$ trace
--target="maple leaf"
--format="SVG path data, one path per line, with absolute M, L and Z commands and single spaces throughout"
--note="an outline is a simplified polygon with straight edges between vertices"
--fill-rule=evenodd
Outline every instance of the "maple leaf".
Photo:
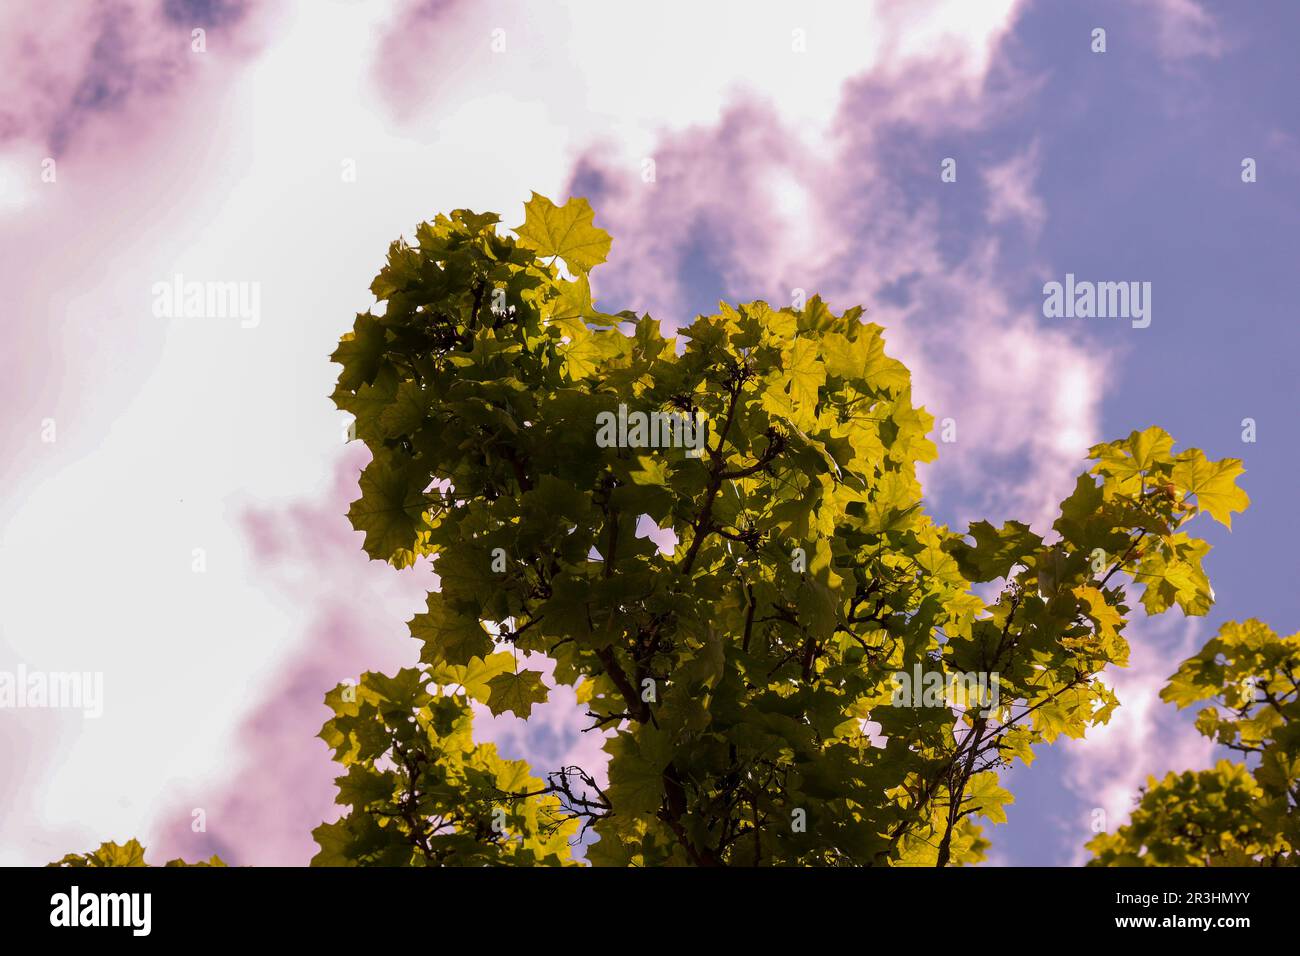
M 585 273 L 606 260 L 611 244 L 611 237 L 606 231 L 594 226 L 594 213 L 586 198 L 572 198 L 562 206 L 556 206 L 550 199 L 534 192 L 530 201 L 525 204 L 525 222 L 514 230 L 524 244 L 534 249 L 541 257 L 560 257 L 572 272 Z
M 500 674 L 489 681 L 490 695 L 487 702 L 489 709 L 498 716 L 508 711 L 519 717 L 529 717 L 534 704 L 547 701 L 547 689 L 541 681 L 541 672 L 526 670 L 521 672 Z
M 1172 470 L 1172 480 L 1189 494 L 1195 495 L 1198 512 L 1204 511 L 1221 524 L 1231 529 L 1231 512 L 1244 510 L 1249 506 L 1249 496 L 1236 485 L 1236 477 L 1245 471 L 1239 459 L 1227 458 L 1211 463 L 1199 449 L 1192 449 L 1178 456 Z

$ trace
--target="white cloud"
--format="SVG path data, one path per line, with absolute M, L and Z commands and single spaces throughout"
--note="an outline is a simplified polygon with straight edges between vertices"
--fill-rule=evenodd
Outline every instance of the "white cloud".
M 982 174 L 989 197 L 986 215 L 989 221 L 995 224 L 1011 221 L 1021 221 L 1032 235 L 1038 232 L 1046 218 L 1045 205 L 1034 189 L 1039 163 L 1039 146 L 1036 140 L 1027 148 L 999 164 L 988 167 Z
M 1213 743 L 1196 732 L 1186 714 L 1180 715 L 1174 705 L 1160 701 L 1159 694 L 1180 661 L 1196 651 L 1204 640 L 1199 620 L 1182 618 L 1176 609 L 1161 618 L 1140 618 L 1125 630 L 1131 649 L 1130 667 L 1108 670 L 1105 678 L 1121 701 L 1108 724 L 1090 730 L 1085 740 L 1066 740 L 1061 745 L 1067 764 L 1066 783 L 1089 807 L 1104 810 L 1110 833 L 1125 823 L 1150 775 L 1160 779 L 1168 772 L 1201 769 L 1212 764 Z M 1081 865 L 1090 856 L 1082 846 L 1093 835 L 1089 831 L 1090 817 L 1080 817 L 1075 828 L 1066 827 L 1075 847 L 1071 865 Z

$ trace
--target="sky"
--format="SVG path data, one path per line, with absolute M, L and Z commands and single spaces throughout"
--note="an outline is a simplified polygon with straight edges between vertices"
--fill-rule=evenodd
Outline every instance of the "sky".
M 820 293 L 837 309 L 861 303 L 914 375 L 916 399 L 957 431 L 923 475 L 929 510 L 953 526 L 1019 517 L 1045 531 L 1092 445 L 1156 423 L 1212 457 L 1241 457 L 1252 506 L 1228 531 L 1207 530 L 1216 605 L 1206 618 L 1134 618 L 1132 666 L 1109 675 L 1123 704 L 1109 726 L 1051 748 L 1008 778 L 1017 800 L 992 838 L 991 864 L 1082 863 L 1095 807 L 1121 823 L 1147 775 L 1209 765 L 1216 754 L 1158 694 L 1165 678 L 1224 621 L 1258 616 L 1283 634 L 1296 630 L 1297 319 L 1293 282 L 1300 243 L 1300 110 L 1295 101 L 1300 6 L 1290 2 L 963 0 L 615 4 L 481 0 L 8 0 L 0 10 L 0 376 L 0 670 L 102 672 L 104 711 L 0 708 L 0 864 L 32 864 L 135 835 L 163 856 L 220 854 L 231 863 L 304 865 L 316 849 L 308 831 L 333 814 L 333 767 L 318 732 L 326 689 L 367 669 L 394 669 L 418 657 L 404 626 L 437 578 L 424 562 L 402 573 L 366 559 L 345 517 L 365 457 L 328 399 L 337 370 L 327 357 L 360 310 L 389 242 L 442 210 L 492 209 L 516 226 L 530 192 L 588 197 L 615 245 L 593 278 L 597 300 L 682 325 L 722 300 L 789 302 L 797 290 Z M 477 732 L 539 765 L 601 762 L 600 738 L 583 734 L 571 694 L 558 693 L 528 721 L 481 716 Z M 1151 282 L 1151 323 L 1044 316 L 1043 283 L 1078 280 Z M 257 289 L 257 310 L 224 318 L 157 314 L 154 287 L 178 276 Z

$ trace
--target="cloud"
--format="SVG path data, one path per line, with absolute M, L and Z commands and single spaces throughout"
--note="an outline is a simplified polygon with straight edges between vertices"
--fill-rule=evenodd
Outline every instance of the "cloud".
M 1121 701 L 1108 724 L 1090 730 L 1084 740 L 1063 740 L 1060 745 L 1067 766 L 1065 782 L 1089 810 L 1076 820 L 1064 819 L 1058 825 L 1071 836 L 1068 842 L 1073 849 L 1069 865 L 1082 865 L 1090 856 L 1083 846 L 1092 835 L 1089 830 L 1092 808 L 1102 809 L 1110 832 L 1126 823 L 1149 776 L 1161 778 L 1169 771 L 1201 769 L 1212 765 L 1213 743 L 1195 730 L 1187 714 L 1160 700 L 1159 694 L 1180 661 L 1196 651 L 1203 642 L 1200 620 L 1183 618 L 1171 610 L 1169 618 L 1139 618 L 1126 630 L 1131 649 L 1130 667 L 1108 670 L 1106 680 Z
M 425 591 L 437 588 L 437 578 L 427 560 L 401 572 L 365 556 L 345 514 L 357 491 L 355 478 L 368 456 L 362 446 L 353 444 L 336 469 L 328 494 L 318 501 L 249 510 L 242 519 L 265 587 L 273 588 L 304 618 L 299 645 L 271 680 L 259 704 L 245 720 L 236 738 L 236 756 L 220 768 L 221 775 L 186 785 L 186 797 L 172 802 L 144 839 L 158 858 L 206 858 L 215 852 L 229 863 L 243 865 L 303 865 L 318 850 L 309 831 L 342 812 L 334 803 L 334 778 L 343 772 L 317 734 L 329 712 L 322 701 L 327 690 L 366 671 L 392 672 L 418 662 L 418 647 L 403 624 L 422 607 Z M 475 705 L 475 740 L 496 742 L 504 756 L 532 761 L 535 774 L 577 763 L 604 782 L 603 736 L 580 731 L 589 724 L 571 689 L 560 688 L 525 721 L 506 714 L 495 718 L 482 706 Z M 526 660 L 520 666 L 540 666 L 549 685 L 550 662 Z M 203 810 L 206 830 L 193 830 L 194 810 Z
M 0 82 L 0 147 L 20 140 L 41 146 L 57 159 L 84 140 L 100 145 L 120 139 L 127 130 L 159 122 L 176 94 L 194 81 L 209 59 L 241 58 L 257 46 L 253 21 L 258 8 L 249 0 L 108 0 L 94 4 L 7 3 L 0 11 L 0 62 L 6 63 Z M 199 27 L 212 34 L 210 55 L 191 51 L 191 30 Z
M 1046 217 L 1045 203 L 1033 189 L 1039 166 L 1039 144 L 1035 140 L 1029 147 L 1013 155 L 1002 163 L 988 167 L 983 173 L 985 187 L 989 195 L 986 211 L 989 223 L 1021 222 L 1032 235 L 1039 231 Z
M 401 572 L 366 558 L 344 514 L 356 491 L 356 476 L 368 455 L 355 445 L 338 465 L 328 492 L 319 501 L 247 510 L 242 518 L 261 584 L 293 607 L 301 623 L 297 648 L 269 679 L 267 690 L 236 736 L 236 749 L 205 781 L 189 781 L 144 840 L 159 857 L 205 858 L 215 852 L 231 863 L 246 865 L 304 864 L 316 850 L 310 830 L 335 814 L 332 780 L 338 774 L 327 747 L 315 736 L 329 713 L 323 702 L 327 690 L 368 670 L 389 671 L 415 663 L 419 651 L 402 626 L 433 579 L 427 563 Z M 192 831 L 193 811 L 201 808 L 206 818 L 206 831 Z
M 385 101 L 416 136 L 428 128 L 425 119 L 449 103 L 470 102 L 492 92 L 507 92 L 515 100 L 533 103 L 570 129 L 568 147 L 576 153 L 603 139 L 636 165 L 664 132 L 715 125 L 736 100 L 756 96 L 805 133 L 822 131 L 834 118 L 846 79 L 873 74 L 887 81 L 909 110 L 920 101 L 915 85 L 899 81 L 920 61 L 937 63 L 923 87 L 946 96 L 981 85 L 994 49 L 1015 21 L 1021 1 L 998 0 L 973 5 L 956 0 L 869 0 L 858 4 L 793 5 L 782 0 L 719 0 L 710 4 L 668 0 L 630 17 L 627 7 L 595 0 L 577 0 L 543 6 L 500 0 L 402 0 L 385 21 L 373 70 Z
M 1173 62 L 1198 57 L 1218 58 L 1227 50 L 1227 43 L 1215 19 L 1198 0 L 1158 0 L 1148 8 L 1155 21 L 1157 46 L 1162 56 Z

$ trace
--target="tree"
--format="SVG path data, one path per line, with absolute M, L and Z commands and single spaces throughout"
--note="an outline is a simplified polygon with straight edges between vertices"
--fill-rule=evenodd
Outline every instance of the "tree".
M 908 368 L 885 353 L 883 332 L 855 307 L 837 315 L 817 296 L 800 309 L 724 304 L 669 339 L 652 317 L 596 309 L 589 276 L 611 247 L 585 199 L 558 206 L 535 193 L 513 235 L 497 231 L 498 216 L 458 210 L 417 227 L 414 245 L 398 239 L 371 288 L 378 304 L 358 317 L 332 357 L 342 367 L 333 397 L 372 454 L 349 514 L 370 557 L 404 568 L 429 555 L 441 582 L 408 627 L 422 646 L 420 667 L 334 689 L 326 699 L 334 714 L 321 733 L 348 772 L 337 779 L 345 816 L 317 828 L 318 864 L 570 864 L 580 834 L 590 863 L 610 865 L 946 865 L 980 860 L 989 844 L 978 820 L 1001 822 L 1012 795 L 999 784 L 1001 770 L 1045 744 L 1107 721 L 1117 701 L 1099 675 L 1126 662 L 1127 587 L 1136 586 L 1147 613 L 1205 614 L 1213 599 L 1201 562 L 1210 546 L 1188 529 L 1201 511 L 1224 523 L 1247 505 L 1235 459 L 1212 462 L 1155 427 L 1096 447 L 1046 539 L 1021 522 L 975 522 L 961 535 L 927 515 L 915 467 L 936 457 L 930 414 L 913 405 Z M 471 706 L 527 717 L 547 697 L 546 668 L 553 682 L 573 687 L 610 756 L 606 784 L 593 768 L 562 767 L 537 774 L 471 739 Z
M 349 772 L 338 779 L 338 801 L 352 810 L 336 823 L 319 826 L 313 834 L 322 848 L 312 862 L 317 865 L 406 865 L 416 860 L 425 865 L 561 865 L 572 860 L 569 841 L 575 823 L 562 812 L 557 799 L 544 792 L 503 800 L 501 794 L 524 794 L 541 786 L 522 761 L 500 760 L 492 744 L 474 744 L 471 734 L 472 715 L 465 694 L 431 696 L 421 671 L 408 667 L 392 678 L 368 672 L 356 688 L 340 686 L 326 697 L 335 714 L 320 733 Z M 491 695 L 487 684 L 464 685 L 482 695 Z
M 1243 755 L 1243 763 L 1221 760 L 1211 769 L 1168 774 L 1162 781 L 1150 778 L 1129 823 L 1113 834 L 1101 833 L 1087 845 L 1095 854 L 1089 865 L 1122 866 L 1294 866 L 1300 862 L 1295 850 L 1300 846 L 1300 633 L 1281 638 L 1261 621 L 1229 622 L 1197 654 L 1183 661 L 1160 695 L 1180 708 L 1208 701 L 1196 718 L 1196 729 L 1219 745 Z
M 648 316 L 597 310 L 588 277 L 611 247 L 585 199 L 556 205 L 535 193 L 514 236 L 497 233 L 498 216 L 459 210 L 418 227 L 413 245 L 397 240 L 371 290 L 384 307 L 360 315 L 332 358 L 343 366 L 334 397 L 372 453 L 350 516 L 370 557 L 406 567 L 419 555 L 435 556 L 441 585 L 409 627 L 423 646 L 420 682 L 440 707 L 482 705 L 526 717 L 548 689 L 528 660 L 550 659 L 554 681 L 575 687 L 594 728 L 611 730 L 607 787 L 579 767 L 458 800 L 458 806 L 553 801 L 538 810 L 595 832 L 587 857 L 596 864 L 939 864 L 979 860 L 987 844 L 975 819 L 1001 821 L 1010 798 L 997 771 L 1063 734 L 1076 737 L 1108 718 L 1117 700 L 1098 678 L 1106 665 L 1126 663 L 1124 574 L 1139 586 L 1146 611 L 1205 614 L 1213 598 L 1200 562 L 1210 546 L 1186 529 L 1201 511 L 1226 524 L 1248 501 L 1235 483 L 1240 461 L 1211 462 L 1195 448 L 1174 456 L 1169 435 L 1154 428 L 1096 448 L 1047 541 L 1019 522 L 973 524 L 965 536 L 933 523 L 924 510 L 915 464 L 935 458 L 930 416 L 912 403 L 909 370 L 885 353 L 882 331 L 855 308 L 837 316 L 817 297 L 798 310 L 753 302 L 699 317 L 676 343 Z M 338 863 L 337 828 L 366 828 L 375 840 L 340 855 L 361 863 L 371 852 L 429 859 L 410 824 L 378 830 L 357 820 L 430 797 L 401 776 L 380 781 L 366 770 L 382 812 L 342 794 L 352 813 L 317 832 L 325 860 Z M 930 706 L 893 706 L 907 675 L 946 689 Z M 973 674 L 998 688 L 998 701 L 977 700 L 951 677 Z M 637 531 L 646 520 L 677 539 L 671 554 Z M 663 441 L 697 421 L 708 422 L 704 443 Z M 384 741 L 375 715 L 349 732 Z M 429 705 L 412 700 L 408 717 L 423 726 Z M 617 420 L 620 442 L 599 441 L 599 429 Z
M 97 850 L 82 854 L 69 853 L 59 860 L 47 865 L 51 867 L 74 868 L 124 868 L 147 867 L 151 865 L 145 862 L 146 849 L 134 838 L 121 845 L 111 842 L 104 842 Z M 215 854 L 207 861 L 189 863 L 179 858 L 168 861 L 163 865 L 167 867 L 223 867 L 227 865 Z

